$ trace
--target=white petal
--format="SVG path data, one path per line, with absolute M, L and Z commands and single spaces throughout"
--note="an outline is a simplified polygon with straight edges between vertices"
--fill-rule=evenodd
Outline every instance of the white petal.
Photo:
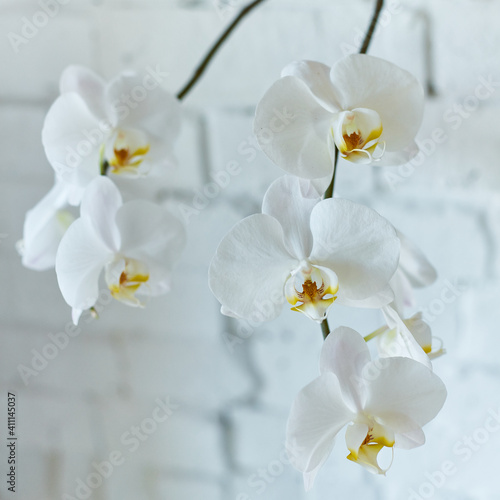
M 61 240 L 56 258 L 56 272 L 59 285 L 62 294 L 67 303 L 73 308 L 84 310 L 93 306 L 99 295 L 98 283 L 100 274 L 105 264 L 113 255 L 100 239 L 86 220 L 80 218 L 71 225 Z
M 348 422 L 352 421 L 355 415 L 345 404 L 343 400 L 338 379 L 330 371 L 316 379 L 300 391 L 293 404 L 287 426 L 287 433 L 286 444 L 287 450 L 295 450 L 289 454 L 292 465 L 304 473 L 310 473 L 317 470 L 328 457 L 333 447 L 335 437 L 338 433 Z M 312 481 L 315 477 L 308 477 L 309 481 L 308 487 L 312 487 Z
M 397 267 L 399 256 L 399 240 L 392 225 L 372 209 L 347 200 L 335 199 L 327 199 L 317 204 L 311 215 L 311 229 L 314 240 L 313 249 L 310 259 L 312 263 L 322 265 L 333 270 L 339 278 L 338 302 L 343 304 L 343 296 L 350 300 L 361 300 L 369 298 L 386 287 Z
M 425 442 L 425 434 L 421 428 L 415 428 L 415 429 L 406 433 L 397 433 L 395 437 L 395 446 L 402 449 L 412 449 L 419 446 L 423 445 Z
M 388 151 L 386 149 L 382 157 L 378 159 L 374 165 L 381 167 L 401 166 L 407 163 L 415 157 L 418 153 L 419 149 L 415 141 L 410 141 L 410 143 L 402 149 L 395 151 Z M 385 135 L 382 135 L 380 140 L 383 142 L 385 139 Z
M 416 304 L 413 289 L 405 274 L 398 265 L 398 269 L 391 279 L 389 283 L 390 286 L 393 291 L 394 301 L 390 306 L 400 315 L 404 316 L 405 309 L 409 307 L 415 307 Z
M 81 217 L 87 220 L 103 243 L 113 252 L 117 251 L 120 245 L 120 235 L 115 221 L 117 212 L 122 205 L 122 199 L 119 190 L 110 179 L 104 176 L 99 176 L 88 187 L 82 200 L 81 209 Z
M 381 356 L 396 357 L 407 357 L 424 364 L 427 368 L 432 369 L 432 365 L 429 358 L 412 334 L 397 312 L 391 306 L 384 306 L 383 311 L 388 326 L 391 330 L 379 338 L 378 343 L 378 348 Z
M 366 412 L 378 418 L 382 424 L 387 426 L 397 433 L 403 433 L 411 431 L 426 424 L 435 417 L 442 407 L 446 398 L 446 389 L 440 378 L 424 365 L 408 358 L 399 357 L 397 358 L 388 358 L 371 363 L 375 366 L 368 370 L 373 376 L 368 379 L 369 389 L 369 396 L 365 406 Z
M 378 292 L 370 297 L 360 300 L 353 300 L 346 297 L 342 297 L 342 305 L 350 307 L 366 308 L 379 309 L 389 304 L 394 301 L 394 294 L 390 286 L 388 284 Z
M 330 372 L 334 373 L 337 377 L 339 381 L 344 400 L 351 407 L 353 411 L 362 411 L 362 408 L 366 394 L 362 373 L 364 366 L 372 360 L 366 343 L 361 335 L 354 330 L 346 327 L 339 327 L 332 331 L 325 340 L 321 353 L 320 362 L 320 367 L 321 373 Z
M 170 145 L 178 135 L 180 130 L 180 104 L 176 98 L 161 88 L 159 84 L 148 90 L 144 84 L 145 77 L 131 72 L 123 72 L 110 82 L 105 91 L 105 95 L 107 106 L 107 112 L 114 125 L 120 128 L 136 128 L 144 131 L 151 135 L 159 138 Z
M 58 98 L 50 108 L 45 120 L 42 132 L 42 142 L 48 159 L 59 178 L 69 183 L 83 188 L 87 186 L 91 180 L 100 174 L 100 148 L 105 138 L 106 134 L 100 129 L 98 120 L 90 111 L 81 97 L 75 93 L 65 93 Z
M 340 109 L 335 89 L 330 79 L 330 67 L 322 63 L 311 61 L 303 60 L 293 62 L 286 66 L 281 73 L 281 77 L 289 76 L 293 76 L 298 78 L 305 83 L 318 102 L 328 111 L 335 112 Z
M 171 270 L 175 261 L 179 256 L 185 244 L 185 231 L 183 225 L 178 219 L 161 207 L 152 203 L 142 200 L 134 200 L 123 205 L 118 211 L 116 217 L 116 223 L 121 239 L 120 253 L 127 257 L 139 260 L 148 266 L 150 278 L 146 287 L 141 287 L 141 292 L 149 289 L 150 294 L 154 295 L 168 291 L 162 285 L 167 281 Z
M 333 66 L 331 72 L 331 80 L 337 90 L 341 107 L 345 110 L 351 110 L 355 108 L 367 108 L 376 111 L 381 118 L 384 130 L 381 140 L 385 141 L 388 152 L 401 150 L 411 145 L 420 126 L 422 118 L 424 98 L 423 89 L 414 76 L 401 68 L 385 60 L 366 55 L 354 54 L 343 59 Z
M 347 447 L 349 451 L 357 456 L 360 448 L 367 435 L 369 430 L 369 426 L 364 423 L 353 423 L 347 427 L 345 437 Z
M 241 221 L 233 227 L 220 244 L 210 266 L 209 275 L 209 284 L 212 291 L 221 304 L 237 315 L 246 319 L 257 318 L 261 321 L 273 320 L 280 312 L 284 299 L 284 285 L 291 271 L 298 265 L 298 261 L 292 257 L 285 247 L 283 230 L 277 220 L 265 214 L 256 214 Z
M 78 325 L 79 320 L 83 312 L 83 310 L 81 309 L 72 308 L 72 320 L 74 324 L 74 325 Z
M 105 83 L 103 79 L 91 70 L 82 66 L 72 65 L 64 70 L 60 79 L 60 90 L 61 94 L 71 92 L 77 93 L 84 101 L 91 112 L 98 118 L 105 119 L 104 96 Z
M 410 240 L 399 231 L 397 233 L 401 243 L 401 250 L 399 266 L 413 287 L 424 287 L 430 285 L 436 280 L 437 274 L 435 269 L 420 249 Z
M 290 252 L 299 259 L 305 259 L 309 256 L 312 249 L 312 235 L 310 229 L 310 215 L 313 208 L 321 200 L 321 195 L 313 186 L 310 181 L 287 175 L 280 178 L 273 182 L 265 194 L 262 207 L 262 212 L 273 217 L 279 221 L 283 229 L 287 246 Z
M 432 350 L 432 332 L 430 327 L 423 319 L 422 313 L 418 312 L 407 320 L 404 320 L 404 322 L 415 339 L 425 352 L 428 353 Z
M 332 179 L 332 172 L 330 172 L 327 176 L 314 179 L 310 179 L 311 184 L 317 192 L 322 193 L 326 191 L 330 184 Z
M 274 83 L 257 106 L 254 124 L 254 132 L 261 147 L 265 154 L 281 168 L 290 173 L 300 177 L 312 179 L 332 175 L 333 165 L 327 142 L 329 126 L 332 114 L 324 109 L 315 99 L 305 84 L 297 78 L 291 76 L 282 78 Z
M 58 246 L 64 233 L 74 219 L 70 213 L 61 210 L 66 207 L 68 194 L 63 183 L 58 182 L 40 202 L 26 214 L 23 232 L 22 255 L 23 265 L 33 270 L 43 270 L 54 267 L 56 254 Z

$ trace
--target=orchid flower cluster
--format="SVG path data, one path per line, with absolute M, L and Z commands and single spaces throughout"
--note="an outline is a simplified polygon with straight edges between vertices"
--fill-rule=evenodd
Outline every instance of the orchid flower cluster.
M 423 89 L 412 75 L 391 63 L 372 56 L 357 54 L 341 60 L 331 68 L 318 62 L 302 61 L 288 65 L 257 106 L 254 131 L 265 154 L 287 173 L 272 184 L 264 196 L 261 213 L 250 216 L 237 223 L 222 240 L 210 266 L 209 284 L 225 315 L 253 321 L 271 321 L 281 314 L 284 304 L 321 325 L 325 338 L 320 361 L 320 376 L 299 393 L 292 407 L 287 430 L 287 446 L 293 465 L 303 472 L 306 489 L 312 487 L 316 474 L 331 452 L 335 437 L 346 426 L 345 440 L 349 459 L 376 473 L 386 474 L 378 461 L 380 450 L 399 448 L 408 449 L 423 445 L 425 438 L 421 428 L 438 414 L 447 396 L 444 384 L 432 370 L 431 360 L 444 352 L 442 348 L 433 346 L 431 330 L 419 313 L 407 318 L 407 308 L 414 306 L 413 288 L 429 285 L 436 279 L 436 272 L 422 252 L 387 220 L 372 209 L 352 201 L 331 197 L 338 155 L 347 162 L 345 168 L 356 168 L 357 164 L 396 165 L 406 162 L 417 152 L 415 137 L 421 122 L 423 106 Z M 326 317 L 336 304 L 359 308 L 376 308 L 382 310 L 386 325 L 365 337 L 344 325 L 330 331 Z M 285 128 L 271 127 L 276 111 L 284 109 L 293 117 Z M 373 361 L 366 343 L 375 337 L 379 356 Z
M 241 220 L 223 237 L 209 268 L 209 284 L 225 315 L 260 322 L 273 320 L 282 313 L 283 305 L 321 325 L 325 340 L 320 358 L 320 376 L 300 391 L 291 408 L 287 431 L 287 444 L 293 465 L 303 473 L 306 490 L 312 487 L 316 475 L 329 456 L 336 437 L 344 427 L 347 458 L 380 475 L 387 472 L 378 462 L 381 450 L 410 449 L 425 443 L 422 427 L 436 416 L 446 400 L 446 388 L 433 369 L 431 360 L 444 353 L 421 314 L 407 314 L 416 305 L 412 289 L 432 284 L 437 274 L 423 253 L 385 218 L 367 206 L 333 196 L 336 167 L 340 156 L 346 168 L 356 169 L 358 164 L 394 166 L 407 162 L 418 150 L 414 139 L 421 123 L 424 97 L 422 87 L 410 73 L 382 59 L 359 53 L 342 59 L 331 68 L 319 62 L 301 61 L 288 65 L 257 106 L 253 130 L 263 151 L 286 174 L 271 184 L 264 197 L 261 212 Z M 175 161 L 172 148 L 180 127 L 180 101 L 163 90 L 150 73 L 145 79 L 126 71 L 107 83 L 88 69 L 74 66 L 65 69 L 60 82 L 60 95 L 52 105 L 43 125 L 42 140 L 48 161 L 55 171 L 55 184 L 48 194 L 27 214 L 20 249 L 24 266 L 37 270 L 55 269 L 61 293 L 72 310 L 75 324 L 84 310 L 92 310 L 98 300 L 100 279 L 114 298 L 130 306 L 143 306 L 140 297 L 168 292 L 170 272 L 184 245 L 185 231 L 178 218 L 152 201 L 160 179 L 168 174 Z M 386 324 L 365 336 L 343 325 L 330 332 L 327 318 L 337 305 L 381 310 Z M 288 118 L 284 126 L 275 127 L 276 117 L 284 109 Z M 367 342 L 374 338 L 379 357 L 372 359 Z M 193 79 L 177 97 L 184 96 L 194 83 Z
M 18 244 L 24 266 L 36 270 L 55 269 L 62 294 L 71 309 L 75 324 L 84 310 L 92 310 L 100 294 L 99 277 L 104 274 L 107 289 L 114 298 L 130 306 L 143 306 L 137 295 L 152 296 L 168 292 L 171 268 L 183 248 L 186 232 L 178 218 L 150 200 L 154 195 L 156 184 L 174 167 L 173 145 L 180 129 L 180 106 L 177 100 L 162 89 L 158 80 L 150 73 L 142 78 L 131 72 L 122 73 L 108 83 L 87 68 L 72 66 L 63 71 L 60 81 L 60 94 L 49 110 L 42 129 L 42 142 L 48 160 L 55 172 L 55 184 L 48 194 L 26 215 L 22 240 Z

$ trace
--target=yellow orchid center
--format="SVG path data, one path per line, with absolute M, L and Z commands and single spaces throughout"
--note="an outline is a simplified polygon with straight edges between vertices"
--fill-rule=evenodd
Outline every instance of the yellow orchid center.
M 135 293 L 139 290 L 141 286 L 148 282 L 149 278 L 149 273 L 146 265 L 142 262 L 135 259 L 119 259 L 112 263 L 108 268 L 106 272 L 106 280 L 112 296 L 116 299 L 129 305 L 136 306 L 144 305 L 135 297 Z
M 385 149 L 385 143 L 380 141 L 383 130 L 382 122 L 378 113 L 372 110 L 363 108 L 358 108 L 351 111 L 344 111 L 336 114 L 333 121 L 330 131 L 329 141 L 332 141 L 338 149 L 342 157 L 349 161 L 356 163 L 368 163 L 379 160 L 383 156 Z M 375 151 L 381 145 L 381 151 Z
M 114 135 L 110 143 L 106 149 L 106 157 L 112 173 L 117 174 L 132 174 L 137 175 L 139 166 L 140 166 L 149 152 L 150 146 L 145 135 L 141 132 L 137 131 L 125 131 L 119 130 Z
M 285 285 L 285 295 L 289 303 L 293 306 L 291 310 L 303 313 L 315 321 L 319 322 L 323 321 L 326 316 L 329 309 L 337 297 L 335 295 L 338 290 L 338 279 L 334 272 L 328 269 L 309 265 L 305 262 L 301 267 L 290 276 Z
M 350 453 L 346 458 L 355 462 L 373 472 L 379 474 L 385 474 L 388 469 L 382 469 L 378 463 L 378 455 L 384 447 L 393 448 L 395 441 L 394 433 L 389 429 L 373 421 L 366 426 L 367 430 L 366 435 L 360 445 L 351 431 L 357 426 L 353 426 L 347 429 L 346 440 Z

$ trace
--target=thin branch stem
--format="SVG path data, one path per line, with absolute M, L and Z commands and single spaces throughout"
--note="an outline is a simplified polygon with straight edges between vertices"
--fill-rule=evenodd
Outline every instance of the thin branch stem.
M 177 99 L 181 100 L 187 95 L 201 77 L 209 65 L 212 59 L 225 41 L 244 17 L 265 0 L 255 0 L 242 9 L 238 15 L 222 34 L 212 47 L 196 69 L 192 77 L 182 89 L 181 89 L 177 95 Z
M 361 48 L 359 52 L 361 54 L 366 54 L 367 52 L 373 36 L 378 20 L 380 14 L 384 4 L 384 0 L 377 0 L 376 6 L 371 21 L 370 25 L 367 31 Z
M 330 330 L 328 322 L 326 318 L 322 321 L 322 322 L 320 326 L 323 334 L 323 337 L 325 340 L 330 333 Z
M 334 190 L 336 174 L 338 159 L 339 150 L 335 147 L 335 153 L 333 165 L 333 170 L 332 179 L 324 195 L 324 199 L 332 198 Z

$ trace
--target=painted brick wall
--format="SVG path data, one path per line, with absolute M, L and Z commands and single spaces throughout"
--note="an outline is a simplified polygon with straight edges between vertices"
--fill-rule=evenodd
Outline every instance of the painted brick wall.
M 463 500 L 496 498 L 498 487 L 493 479 L 500 433 L 480 431 L 489 415 L 500 408 L 499 336 L 500 216 L 499 112 L 500 108 L 500 2 L 493 0 L 389 0 L 370 52 L 412 70 L 428 91 L 425 119 L 419 137 L 423 153 L 409 165 L 391 171 L 339 163 L 337 195 L 371 205 L 420 245 L 440 272 L 437 283 L 417 295 L 436 336 L 442 338 L 449 354 L 434 364 L 450 391 L 443 413 L 426 428 L 427 445 L 411 452 L 400 451 L 387 477 L 374 477 L 344 459 L 342 446 L 337 447 L 311 493 L 304 494 L 300 475 L 284 463 L 284 428 L 290 404 L 298 390 L 316 376 L 321 337 L 316 325 L 290 311 L 271 323 L 253 329 L 221 315 L 207 285 L 207 266 L 223 234 L 242 217 L 258 211 L 266 187 L 282 173 L 252 143 L 252 119 L 255 105 L 286 63 L 305 58 L 331 63 L 355 49 L 372 13 L 371 0 L 270 0 L 247 19 L 221 51 L 205 77 L 187 99 L 183 133 L 177 149 L 180 168 L 162 189 L 162 199 L 174 210 L 187 205 L 231 161 L 241 166 L 226 188 L 188 221 L 188 246 L 173 278 L 174 293 L 151 301 L 145 310 L 132 310 L 118 304 L 103 304 L 100 320 L 83 319 L 79 332 L 45 365 L 35 358 L 70 321 L 69 311 L 58 290 L 54 273 L 24 270 L 15 249 L 26 211 L 45 194 L 52 182 L 52 171 L 44 156 L 39 136 L 45 113 L 56 96 L 59 74 L 70 63 L 85 64 L 109 78 L 126 67 L 142 72 L 157 67 L 168 73 L 163 86 L 174 92 L 188 79 L 196 63 L 242 2 L 238 0 L 70 0 L 16 52 L 8 38 L 42 10 L 39 1 L 0 0 L 0 172 L 0 300 L 1 320 L 0 379 L 0 435 L 4 444 L 6 391 L 17 392 L 19 445 L 18 498 L 25 500 L 54 500 L 76 494 L 77 480 L 84 480 L 113 452 L 120 451 L 124 460 L 89 496 L 95 500 L 184 500 L 327 499 L 399 500 L 425 498 Z M 382 321 L 378 313 L 337 308 L 330 318 L 333 325 L 349 325 L 368 333 Z M 132 443 L 133 427 L 142 425 L 159 406 L 158 399 L 172 408 L 170 417 L 142 440 Z M 37 374 L 23 384 L 17 367 L 38 362 Z M 448 460 L 455 468 L 441 486 L 438 472 Z M 1 480 L 0 498 L 12 498 Z M 0 468 L 4 477 L 5 460 L 1 457 Z

